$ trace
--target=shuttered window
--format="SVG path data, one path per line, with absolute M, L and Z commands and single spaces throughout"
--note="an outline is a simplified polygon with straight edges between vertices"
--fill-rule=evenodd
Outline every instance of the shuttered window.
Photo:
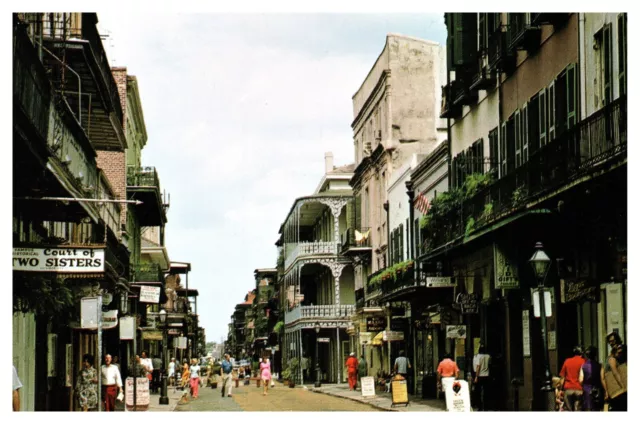
M 402 262 L 404 259 L 404 249 L 405 251 L 404 244 L 404 225 L 400 224 L 398 232 L 399 237 L 398 256 L 398 262 Z
M 539 132 L 539 110 L 538 93 L 529 100 L 528 111 L 528 123 L 529 135 L 528 139 L 529 149 L 529 154 L 533 155 L 538 149 L 540 139 Z
M 555 91 L 556 93 L 555 81 L 552 81 L 548 87 L 547 96 L 547 101 L 548 105 L 547 110 L 547 143 L 550 143 L 554 141 L 556 136 L 555 128 L 556 120 L 556 100 Z
M 612 76 L 611 37 L 611 24 L 606 24 L 603 29 L 603 44 L 602 48 L 603 56 L 603 64 L 604 68 L 603 71 L 604 105 L 609 104 L 612 100 Z
M 501 125 L 500 138 L 499 142 L 500 146 L 499 153 L 500 151 L 500 157 L 499 159 L 500 163 L 499 174 L 499 178 L 504 177 L 507 173 L 507 125 L 504 121 Z
M 511 172 L 514 168 L 515 162 L 515 116 L 512 114 L 507 123 L 507 173 Z
M 514 114 L 515 124 L 515 167 L 517 168 L 521 166 L 523 162 L 522 159 L 522 135 L 521 133 L 522 129 L 521 120 L 521 114 L 519 110 L 516 110 Z
M 619 90 L 620 96 L 626 95 L 626 79 L 627 57 L 627 30 L 626 26 L 627 20 L 627 13 L 618 14 L 618 21 L 617 19 L 618 27 L 618 68 Z
M 489 132 L 489 144 L 490 168 L 493 169 L 498 170 L 499 165 L 498 130 L 498 126 Z
M 578 95 L 577 84 L 577 68 L 575 64 L 571 64 L 567 67 L 566 76 L 566 128 L 569 129 L 573 128 L 577 122 Z
M 542 89 L 538 95 L 538 101 L 539 111 L 538 115 L 539 139 L 539 147 L 541 148 L 547 144 L 547 102 L 546 89 Z

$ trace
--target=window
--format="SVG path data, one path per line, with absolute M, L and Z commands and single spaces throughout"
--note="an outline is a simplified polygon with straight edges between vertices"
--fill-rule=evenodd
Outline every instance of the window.
M 489 145 L 490 153 L 489 151 L 490 159 L 490 169 L 498 169 L 499 163 L 498 135 L 498 126 L 489 132 Z
M 365 187 L 364 198 L 364 208 L 363 221 L 364 227 L 369 227 L 369 207 L 370 203 L 369 194 L 369 189 Z
M 577 122 L 578 92 L 577 88 L 576 65 L 574 64 L 570 64 L 567 69 L 566 74 L 566 112 L 567 110 L 566 119 L 566 128 L 569 129 L 573 128 Z
M 479 13 L 479 43 L 478 45 L 479 51 L 486 51 L 488 44 L 488 17 L 489 13 Z
M 548 87 L 547 96 L 547 100 L 548 104 L 547 109 L 547 143 L 554 142 L 556 134 L 555 130 L 556 122 L 556 107 L 555 98 L 556 100 L 555 91 L 556 93 L 555 81 L 552 81 Z
M 398 262 L 402 262 L 404 259 L 404 228 L 403 224 L 400 224 L 398 230 L 398 236 L 399 240 L 398 245 Z
M 521 115 L 521 137 L 520 135 L 521 143 L 522 159 L 522 163 L 526 163 L 528 161 L 529 153 L 529 142 L 528 107 L 526 102 L 522 108 Z
M 611 68 L 612 64 L 611 51 L 611 24 L 606 24 L 603 29 L 602 45 L 601 52 L 602 58 L 601 62 L 603 67 L 602 69 L 603 87 L 602 100 L 603 98 L 603 106 L 609 104 L 612 100 L 612 73 Z
M 627 32 L 626 28 L 627 18 L 627 13 L 618 14 L 617 26 L 618 30 L 618 69 L 619 91 L 620 96 L 626 95 L 626 79 L 627 57 Z
M 529 100 L 527 110 L 528 108 L 528 115 L 527 119 L 528 123 L 528 138 L 527 142 L 528 148 L 528 152 L 527 157 L 531 154 L 535 153 L 538 148 L 538 143 L 540 139 L 538 121 L 539 123 L 539 112 L 538 95 L 536 94 Z
M 547 102 L 546 89 L 542 89 L 538 95 L 538 106 L 539 111 L 538 115 L 539 137 L 539 147 L 541 148 L 547 144 L 547 129 L 546 125 L 547 109 Z
M 515 161 L 515 113 L 510 116 L 507 122 L 506 130 L 507 128 L 506 146 L 507 150 L 506 152 L 507 156 L 506 161 L 506 173 L 510 172 L 514 169 Z
M 499 178 L 501 178 L 507 174 L 507 123 L 503 122 L 501 125 L 500 138 L 499 142 L 500 146 L 499 151 L 500 155 L 499 156 L 500 163 L 499 172 Z
M 522 129 L 521 114 L 519 110 L 516 110 L 514 114 L 515 118 L 515 167 L 517 168 L 522 165 L 523 161 L 522 160 Z

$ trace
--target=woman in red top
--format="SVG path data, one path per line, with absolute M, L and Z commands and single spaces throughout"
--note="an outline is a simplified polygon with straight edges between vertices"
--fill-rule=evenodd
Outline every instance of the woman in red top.
M 352 352 L 347 360 L 345 366 L 346 364 L 348 375 L 348 379 L 350 390 L 356 390 L 357 382 L 357 377 L 358 361 L 355 356 L 355 352 Z
M 445 389 L 442 384 L 442 380 L 445 378 L 451 379 L 449 378 L 457 379 L 459 376 L 459 369 L 456 363 L 452 359 L 452 355 L 449 353 L 445 353 L 444 358 L 439 364 L 437 369 L 438 381 L 438 387 L 443 391 Z

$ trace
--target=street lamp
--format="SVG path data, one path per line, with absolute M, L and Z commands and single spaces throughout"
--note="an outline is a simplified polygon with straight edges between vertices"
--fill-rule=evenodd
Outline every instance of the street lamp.
M 167 317 L 167 312 L 163 309 L 159 312 L 160 320 L 163 330 L 163 353 L 162 357 L 163 359 L 164 371 L 162 375 L 161 391 L 161 395 L 159 401 L 159 405 L 168 405 L 169 403 L 168 395 L 167 390 L 167 378 L 166 374 L 167 364 L 167 325 L 166 321 Z
M 544 369 L 545 375 L 541 389 L 545 404 L 544 406 L 546 411 L 555 411 L 555 395 L 554 390 L 551 385 L 551 376 L 548 351 L 547 330 L 547 325 L 544 295 L 544 283 L 551 264 L 551 260 L 543 250 L 543 246 L 541 242 L 537 242 L 535 248 L 537 249 L 529 261 L 533 269 L 535 275 L 538 281 L 538 291 L 540 308 L 541 328 L 542 344 L 543 349 Z
M 314 386 L 315 387 L 321 387 L 320 374 L 321 373 L 319 361 L 319 339 L 320 327 L 319 323 L 316 322 L 315 326 L 316 338 L 316 366 L 315 364 L 316 380 Z

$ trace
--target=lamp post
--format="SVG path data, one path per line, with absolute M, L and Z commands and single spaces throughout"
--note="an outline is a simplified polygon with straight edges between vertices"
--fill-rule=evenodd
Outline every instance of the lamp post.
M 164 371 L 162 375 L 161 390 L 161 395 L 159 401 L 159 405 L 168 405 L 169 403 L 168 395 L 167 390 L 167 379 L 166 375 L 167 363 L 167 325 L 166 321 L 167 317 L 167 312 L 163 309 L 159 312 L 160 320 L 161 324 L 163 328 L 163 356 L 162 354 L 163 361 Z
M 321 373 L 319 361 L 319 339 L 320 327 L 319 323 L 315 323 L 316 341 L 316 362 L 315 366 L 316 380 L 314 386 L 315 387 L 321 387 L 321 381 L 320 373 Z
M 546 309 L 544 297 L 544 283 L 551 264 L 551 260 L 543 250 L 543 246 L 541 242 L 537 242 L 535 248 L 537 249 L 529 261 L 533 269 L 535 275 L 538 281 L 538 291 L 540 308 L 541 330 L 544 365 L 544 378 L 541 389 L 544 401 L 544 411 L 555 411 L 555 395 L 554 390 L 551 385 L 551 376 L 548 351 L 547 330 Z

